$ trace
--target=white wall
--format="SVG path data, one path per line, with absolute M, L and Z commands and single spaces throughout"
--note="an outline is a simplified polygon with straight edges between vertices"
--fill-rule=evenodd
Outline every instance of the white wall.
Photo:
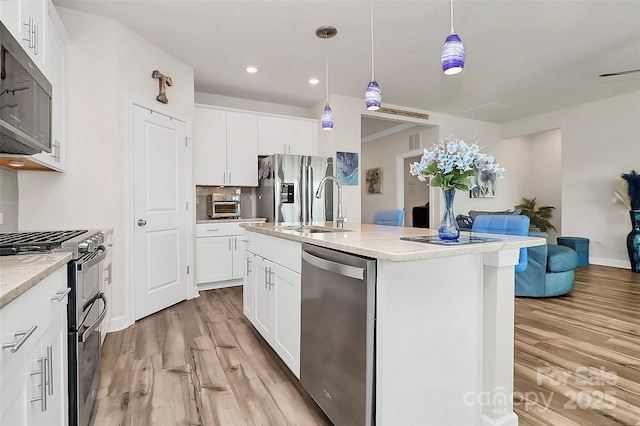
M 155 68 L 172 77 L 173 85 L 167 92 L 169 104 L 158 104 L 165 110 L 189 121 L 193 114 L 194 91 L 193 70 L 115 21 L 62 8 L 57 9 L 72 41 L 67 48 L 67 168 L 66 173 L 19 171 L 20 208 L 20 229 L 59 229 L 114 228 L 112 310 L 112 321 L 120 321 L 128 315 L 129 285 L 126 259 L 133 248 L 125 245 L 125 205 L 124 98 L 130 95 L 156 102 L 155 97 L 158 93 L 158 81 L 150 76 Z
M 590 262 L 595 263 L 630 268 L 626 248 L 626 236 L 631 229 L 628 211 L 620 204 L 613 204 L 612 200 L 616 182 L 622 173 L 640 169 L 640 90 L 631 93 L 508 123 L 503 126 L 503 136 L 507 138 L 532 134 L 551 129 L 561 129 L 562 139 L 561 157 L 562 171 L 562 203 L 561 207 L 562 233 L 568 236 L 582 236 L 590 239 Z
M 308 108 L 285 105 L 231 97 L 200 92 L 195 92 L 195 102 L 210 105 L 228 108 L 239 109 L 274 114 L 298 117 L 319 119 L 321 114 L 314 115 L 312 110 Z
M 366 190 L 366 181 L 361 187 L 361 202 L 362 206 L 361 223 L 372 223 L 376 210 L 397 210 L 396 181 L 396 155 L 409 152 L 409 136 L 418 133 L 422 134 L 423 147 L 429 147 L 438 140 L 438 128 L 415 128 L 415 127 L 362 144 L 361 149 L 361 165 L 363 179 L 368 168 L 381 167 L 383 172 L 382 189 L 382 194 L 368 194 Z M 427 186 L 427 184 L 419 181 L 416 177 L 412 177 L 416 185 Z M 428 200 L 428 196 L 418 204 L 425 204 Z M 407 211 L 404 216 L 410 216 L 412 211 Z

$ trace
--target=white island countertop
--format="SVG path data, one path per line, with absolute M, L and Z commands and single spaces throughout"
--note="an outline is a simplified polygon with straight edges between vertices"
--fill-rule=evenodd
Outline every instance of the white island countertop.
M 64 265 L 70 260 L 72 256 L 71 252 L 61 252 L 59 253 L 37 254 L 6 256 L 0 257 L 0 308 L 6 305 Z
M 271 223 L 241 224 L 246 230 L 300 242 L 308 243 L 323 247 L 364 256 L 398 262 L 419 260 L 497 251 L 517 248 L 538 246 L 546 243 L 544 238 L 462 232 L 461 236 L 474 236 L 494 238 L 499 238 L 501 241 L 454 245 L 444 245 L 428 243 L 405 241 L 399 238 L 433 235 L 437 235 L 437 230 L 422 228 L 413 228 L 367 224 L 345 224 L 344 229 L 335 228 L 332 222 L 315 222 L 308 227 L 313 228 L 330 228 L 336 232 L 325 232 L 313 233 L 296 231 L 286 228 L 294 228 L 300 224 Z

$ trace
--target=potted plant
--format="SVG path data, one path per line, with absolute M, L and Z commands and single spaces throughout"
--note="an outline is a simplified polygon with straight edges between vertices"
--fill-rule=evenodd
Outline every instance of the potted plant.
M 554 225 L 549 222 L 552 217 L 552 211 L 556 207 L 546 206 L 536 207 L 536 197 L 530 199 L 526 198 L 522 198 L 522 203 L 514 207 L 520 209 L 522 214 L 530 218 L 530 230 L 538 230 L 542 232 L 547 232 L 548 229 L 552 229 L 557 232 L 557 231 Z

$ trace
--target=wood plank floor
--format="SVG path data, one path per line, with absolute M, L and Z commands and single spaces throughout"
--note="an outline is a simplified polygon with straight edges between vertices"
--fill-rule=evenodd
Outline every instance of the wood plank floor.
M 331 425 L 329 421 L 310 398 L 299 386 L 297 380 L 245 318 L 242 312 L 242 287 L 233 287 L 201 292 L 200 297 L 180 303 L 141 320 L 125 330 L 107 335 L 103 347 L 102 378 L 98 391 L 94 417 L 94 426 L 113 425 L 205 425 Z
M 139 321 L 125 330 L 107 335 L 103 349 L 103 374 L 95 410 L 94 426 L 111 425 L 330 425 L 329 421 L 300 387 L 295 378 L 243 316 L 241 287 L 204 291 L 199 298 L 183 302 Z M 591 265 L 577 270 L 575 288 L 568 296 L 543 299 L 516 298 L 515 365 L 514 407 L 522 425 L 640 425 L 640 275 L 626 270 Z
M 519 415 L 519 425 L 640 425 L 640 275 L 629 270 L 592 265 L 577 268 L 574 290 L 566 296 L 539 299 L 527 298 L 515 298 L 515 375 L 514 410 Z

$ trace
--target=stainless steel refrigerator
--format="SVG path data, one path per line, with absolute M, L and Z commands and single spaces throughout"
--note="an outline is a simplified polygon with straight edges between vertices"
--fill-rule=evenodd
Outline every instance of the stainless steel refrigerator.
M 329 157 L 309 156 L 282 154 L 275 154 L 271 156 L 259 158 L 259 185 L 257 191 L 257 216 L 266 218 L 267 222 L 293 222 L 306 223 L 333 220 L 333 186 L 328 184 L 324 187 L 323 195 L 320 199 L 314 198 L 320 182 L 324 177 L 333 175 L 333 158 Z

